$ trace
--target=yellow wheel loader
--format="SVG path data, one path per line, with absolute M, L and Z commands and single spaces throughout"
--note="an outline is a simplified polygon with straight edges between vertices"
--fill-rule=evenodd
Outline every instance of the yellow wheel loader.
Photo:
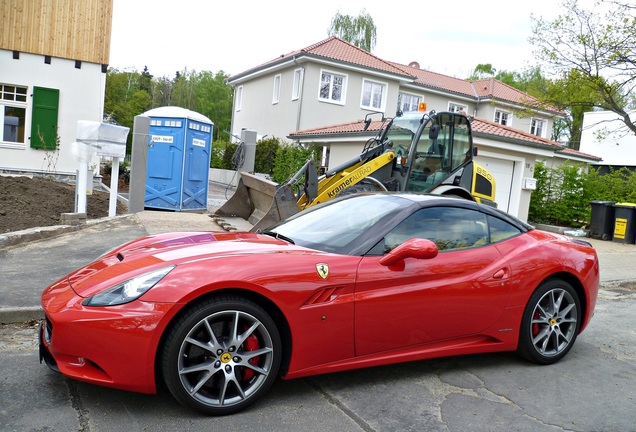
M 243 171 L 235 193 L 213 216 L 217 223 L 227 230 L 248 229 L 254 232 L 268 227 L 302 210 L 340 195 L 365 191 L 404 191 L 456 196 L 495 205 L 495 180 L 489 172 L 473 160 L 477 149 L 473 146 L 470 119 L 462 113 L 417 111 L 397 114 L 394 118 L 385 120 L 377 136 L 369 140 L 359 156 L 335 167 L 319 177 L 314 163 L 310 159 L 287 183 L 279 184 Z M 365 120 L 365 131 L 371 122 L 368 114 Z M 302 180 L 300 192 L 295 193 L 294 189 Z

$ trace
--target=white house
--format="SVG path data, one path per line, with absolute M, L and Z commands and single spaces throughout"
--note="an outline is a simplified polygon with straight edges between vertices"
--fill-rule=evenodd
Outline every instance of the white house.
M 445 111 L 463 111 L 474 117 L 474 141 L 479 150 L 476 160 L 494 175 L 497 185 L 496 201 L 501 208 L 523 219 L 527 218 L 531 191 L 526 180 L 533 177 L 534 166 L 537 160 L 551 159 L 558 163 L 568 160 L 594 162 L 600 159 L 593 156 L 564 149 L 560 144 L 549 139 L 554 119 L 566 114 L 558 109 L 540 104 L 535 98 L 494 79 L 468 81 L 420 69 L 417 61 L 405 66 L 382 59 L 336 37 L 331 37 L 313 45 L 284 55 L 228 78 L 227 82 L 234 88 L 233 134 L 238 136 L 243 128 L 254 130 L 261 137 L 265 135 L 287 138 L 301 143 L 322 145 L 329 156 L 326 166 L 335 166 L 359 154 L 365 142 L 377 129 L 362 130 L 362 119 L 369 113 L 379 112 L 386 117 L 392 117 L 398 109 L 402 111 L 416 110 L 420 102 L 426 102 L 428 110 Z
M 74 175 L 78 166 L 77 158 L 73 155 L 71 143 L 75 141 L 77 120 L 102 121 L 106 74 L 109 56 L 113 1 L 109 0 L 3 0 L 0 4 L 0 16 L 5 17 L 4 25 L 9 29 L 0 33 L 0 172 L 26 172 Z

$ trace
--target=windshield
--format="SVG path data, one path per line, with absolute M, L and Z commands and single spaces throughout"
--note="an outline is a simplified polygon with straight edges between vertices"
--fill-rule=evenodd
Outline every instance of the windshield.
M 348 246 L 385 217 L 397 211 L 402 205 L 402 200 L 388 197 L 387 195 L 377 194 L 379 195 L 365 195 L 348 197 L 344 199 L 329 202 L 298 214 L 267 231 L 293 239 L 296 244 L 328 252 L 344 253 Z
M 401 156 L 408 157 L 411 145 L 424 116 L 424 114 L 420 112 L 410 112 L 394 118 L 389 129 L 388 129 L 384 139 L 392 141 L 397 163 L 400 164 Z
M 428 122 L 417 140 L 411 160 L 407 161 L 410 166 L 408 181 L 405 190 L 421 193 L 429 192 L 447 179 L 454 172 L 472 160 L 472 147 L 470 127 L 467 117 L 451 113 L 438 113 Z M 435 131 L 430 133 L 434 125 Z

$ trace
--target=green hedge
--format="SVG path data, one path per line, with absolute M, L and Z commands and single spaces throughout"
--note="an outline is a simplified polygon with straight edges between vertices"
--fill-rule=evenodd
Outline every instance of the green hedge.
M 537 181 L 537 188 L 532 192 L 529 211 L 529 220 L 535 223 L 541 223 L 564 226 L 580 227 L 590 225 L 591 207 L 590 202 L 596 200 L 603 200 L 619 202 L 636 202 L 636 172 L 624 168 L 613 170 L 606 174 L 601 174 L 599 169 L 581 164 L 569 163 L 553 168 L 548 168 L 542 161 L 535 165 L 534 176 Z
M 255 158 L 255 172 L 267 174 L 277 183 L 283 183 L 293 176 L 305 163 L 310 158 L 315 159 L 317 170 L 320 166 L 321 147 L 312 145 L 308 149 L 300 145 L 282 142 L 277 138 L 273 137 L 263 140 L 257 142 Z M 232 170 L 237 168 L 233 165 L 233 158 L 238 146 L 236 144 L 221 140 L 213 142 L 212 148 L 211 163 L 211 168 L 216 168 Z

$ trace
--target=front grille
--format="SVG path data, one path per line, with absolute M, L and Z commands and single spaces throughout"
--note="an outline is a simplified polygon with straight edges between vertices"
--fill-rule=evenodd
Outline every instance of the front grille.
M 47 344 L 50 344 L 53 330 L 53 326 L 51 321 L 46 317 L 45 316 L 44 331 L 44 335 L 43 335 Z

